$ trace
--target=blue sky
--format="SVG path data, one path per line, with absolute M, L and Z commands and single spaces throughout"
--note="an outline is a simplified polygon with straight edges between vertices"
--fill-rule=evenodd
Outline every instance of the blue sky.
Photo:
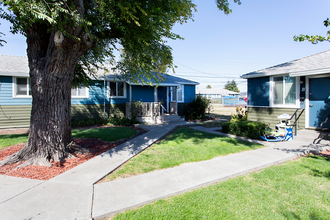
M 235 4 L 231 1 L 232 14 L 226 15 L 217 9 L 215 0 L 195 0 L 198 12 L 194 13 L 194 22 L 190 21 L 183 25 L 175 25 L 173 31 L 186 39 L 167 42 L 173 48 L 174 64 L 178 66 L 175 70 L 175 75 L 199 82 L 201 88 L 205 88 L 208 84 L 215 88 L 223 88 L 225 83 L 229 80 L 235 79 L 241 91 L 246 91 L 246 81 L 239 78 L 243 74 L 276 65 L 285 62 L 297 59 L 330 49 L 330 44 L 326 42 L 315 45 L 308 42 L 300 43 L 293 41 L 293 36 L 298 34 L 325 35 L 328 29 L 323 26 L 323 21 L 330 16 L 330 0 L 243 0 L 240 6 Z M 12 35 L 8 32 L 10 25 L 1 19 L 0 31 L 6 33 L 4 39 L 8 42 L 4 47 L 0 47 L 0 54 L 26 56 L 26 46 L 24 37 L 17 35 Z

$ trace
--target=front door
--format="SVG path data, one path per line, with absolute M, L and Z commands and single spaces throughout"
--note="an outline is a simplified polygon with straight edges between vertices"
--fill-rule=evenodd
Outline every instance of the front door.
M 330 113 L 330 77 L 325 77 L 321 78 L 310 78 L 309 81 L 310 94 L 309 95 L 309 126 L 312 127 L 320 127 L 322 122 L 327 118 Z M 330 128 L 330 123 L 327 123 L 325 127 Z
M 160 101 L 165 109 L 167 109 L 167 87 L 165 87 L 159 86 L 158 89 L 157 93 L 158 97 L 157 96 L 157 101 Z

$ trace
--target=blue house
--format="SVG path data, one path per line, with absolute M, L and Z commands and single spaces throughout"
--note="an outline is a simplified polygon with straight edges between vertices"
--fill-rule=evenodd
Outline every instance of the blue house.
M 242 75 L 242 78 L 247 79 L 248 85 L 248 120 L 257 121 L 268 123 L 272 126 L 279 122 L 278 116 L 284 113 L 291 115 L 297 110 L 297 116 L 301 115 L 298 120 L 298 128 L 319 128 L 321 123 L 327 118 L 330 113 L 330 49 L 323 52 L 268 68 Z
M 176 116 L 180 116 L 184 115 L 186 104 L 191 102 L 195 97 L 196 86 L 200 83 L 166 74 L 159 74 L 163 80 L 159 84 L 145 85 L 140 81 L 134 83 L 127 80 L 122 80 L 117 75 L 121 73 L 106 72 L 100 70 L 97 74 L 98 80 L 92 83 L 89 88 L 82 88 L 72 89 L 71 93 L 72 113 L 72 118 L 92 118 L 115 117 L 129 116 L 130 103 L 137 101 L 143 103 L 145 112 L 141 116 L 140 120 L 148 122 L 163 121 L 162 112 Z M 29 80 L 29 71 L 27 58 L 23 57 L 0 55 L 0 128 L 26 127 L 29 126 L 32 101 Z M 111 68 L 106 69 L 111 70 Z

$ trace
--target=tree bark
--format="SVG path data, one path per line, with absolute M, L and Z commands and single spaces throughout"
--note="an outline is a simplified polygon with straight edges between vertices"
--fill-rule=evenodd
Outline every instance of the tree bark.
M 86 152 L 72 142 L 71 129 L 71 85 L 76 65 L 81 55 L 91 46 L 90 42 L 79 41 L 72 38 L 66 37 L 60 41 L 57 39 L 60 34 L 55 30 L 48 33 L 46 27 L 41 24 L 35 24 L 26 31 L 27 35 L 27 43 L 28 47 L 27 51 L 30 71 L 30 78 L 32 97 L 32 105 L 29 134 L 28 143 L 18 152 L 10 156 L 1 162 L 0 166 L 18 162 L 25 161 L 20 167 L 31 165 L 36 165 L 51 166 L 50 160 L 59 161 L 73 156 L 77 153 Z

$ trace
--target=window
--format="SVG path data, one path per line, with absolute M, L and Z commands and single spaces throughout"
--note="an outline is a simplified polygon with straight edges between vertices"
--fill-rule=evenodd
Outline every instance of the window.
M 297 94 L 296 77 L 284 76 L 280 76 L 282 77 L 273 77 L 273 93 L 272 91 L 273 99 L 273 105 L 296 105 L 297 101 Z
M 18 77 L 14 77 L 13 82 L 14 82 L 13 89 L 14 87 L 13 96 L 16 97 L 31 97 L 31 90 L 30 79 L 25 77 L 26 78 Z
M 88 98 L 88 88 L 84 87 L 80 87 L 82 88 L 77 88 L 71 89 L 71 97 L 74 98 Z
M 175 86 L 171 87 L 170 86 L 171 96 L 171 100 L 172 102 L 176 102 L 177 100 L 177 87 Z
M 171 99 L 172 102 L 184 102 L 184 85 L 180 85 L 176 86 L 170 87 Z M 203 96 L 202 94 L 201 96 Z
M 177 101 L 180 102 L 184 102 L 184 85 L 179 85 L 177 88 Z
M 125 98 L 126 97 L 125 90 L 125 83 L 123 82 L 107 82 L 109 83 L 108 86 L 109 89 L 108 96 L 113 97 L 121 98 Z

